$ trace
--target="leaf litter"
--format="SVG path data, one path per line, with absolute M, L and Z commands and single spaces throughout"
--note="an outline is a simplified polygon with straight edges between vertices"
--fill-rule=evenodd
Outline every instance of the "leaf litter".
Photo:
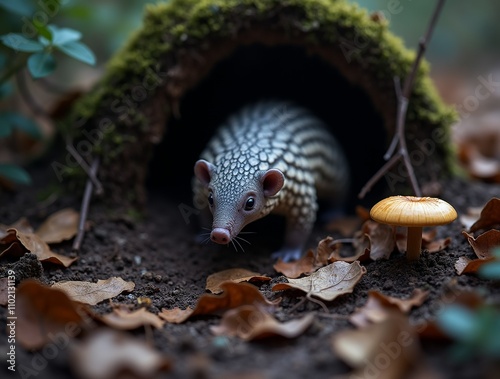
M 289 338 L 294 338 L 302 334 L 312 323 L 314 319 L 314 315 L 310 313 L 299 319 L 282 323 L 275 319 L 271 314 L 259 307 L 254 305 L 244 305 L 227 311 L 223 316 L 219 325 L 211 327 L 212 332 L 216 335 L 235 336 L 247 341 L 277 336 Z
M 85 306 L 70 299 L 63 291 L 45 286 L 34 280 L 29 279 L 22 282 L 18 287 L 16 293 L 16 312 L 17 320 L 16 337 L 18 342 L 25 348 L 29 350 L 34 350 L 42 348 L 46 343 L 51 342 L 54 337 L 61 333 L 68 337 L 74 337 L 79 334 L 82 329 L 81 324 L 86 320 L 85 317 L 90 312 Z
M 338 296 L 352 292 L 354 287 L 366 272 L 366 268 L 360 265 L 358 261 L 350 263 L 338 261 L 319 269 L 309 276 L 298 279 L 288 279 L 288 283 L 278 283 L 272 287 L 272 291 L 278 291 L 292 289 L 297 289 L 307 293 L 308 297 L 313 296 L 326 301 L 332 301 Z
M 260 305 L 266 307 L 274 306 L 277 302 L 272 302 L 266 299 L 262 293 L 253 285 L 246 283 L 235 283 L 227 281 L 219 284 L 223 291 L 220 295 L 210 294 L 204 294 L 199 298 L 195 307 L 191 308 L 181 309 L 177 307 L 172 309 L 164 309 L 158 314 L 161 318 L 170 323 L 181 323 L 192 317 L 202 315 L 208 315 L 217 314 L 244 305 Z
M 232 268 L 215 273 L 208 276 L 206 282 L 206 289 L 212 293 L 217 294 L 224 292 L 220 285 L 226 281 L 230 281 L 235 283 L 246 282 L 267 282 L 271 280 L 271 278 L 251 271 L 246 269 L 238 268 Z
M 169 359 L 160 352 L 137 338 L 125 333 L 110 329 L 105 328 L 96 330 L 88 336 L 81 342 L 76 343 L 72 346 L 70 358 L 74 370 L 78 373 L 81 378 L 87 379 L 109 379 L 123 377 L 124 372 L 133 373 L 125 377 L 156 377 L 157 373 L 170 369 L 171 363 Z
M 130 292 L 135 288 L 135 284 L 132 282 L 127 282 L 119 277 L 112 277 L 105 280 L 100 280 L 96 283 L 81 281 L 67 281 L 56 283 L 52 286 L 52 288 L 61 290 L 67 294 L 72 300 L 91 305 L 99 304 L 97 303 L 114 297 L 125 291 Z
M 375 290 L 370 290 L 368 293 L 368 299 L 364 305 L 349 316 L 349 321 L 357 327 L 365 327 L 373 323 L 380 322 L 388 318 L 392 311 L 397 310 L 403 313 L 408 313 L 413 307 L 417 307 L 423 304 L 430 292 L 416 288 L 412 293 L 408 299 L 402 299 L 385 295 Z
M 68 267 L 79 258 L 72 258 L 61 255 L 52 251 L 48 245 L 40 237 L 33 233 L 27 233 L 21 232 L 16 229 L 11 228 L 6 230 L 6 235 L 0 239 L 0 257 L 19 257 L 28 252 L 34 253 L 41 262 L 50 262 Z

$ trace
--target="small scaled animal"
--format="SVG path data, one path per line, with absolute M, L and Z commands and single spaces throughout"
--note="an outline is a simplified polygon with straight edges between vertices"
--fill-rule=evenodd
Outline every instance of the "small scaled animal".
M 341 203 L 349 187 L 349 173 L 347 160 L 339 144 L 329 132 L 325 124 L 306 109 L 288 101 L 266 100 L 249 105 L 232 115 L 217 131 L 194 166 L 195 179 L 193 183 L 194 204 L 208 203 L 213 219 L 210 239 L 217 244 L 230 244 L 246 225 L 273 212 L 286 216 L 286 232 L 282 248 L 272 256 L 287 261 L 300 258 L 314 224 L 318 207 L 318 198 L 326 200 L 330 204 Z

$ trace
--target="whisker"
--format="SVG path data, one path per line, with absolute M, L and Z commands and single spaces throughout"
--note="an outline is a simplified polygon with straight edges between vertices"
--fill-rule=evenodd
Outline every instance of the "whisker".
M 244 252 L 244 248 L 243 247 L 237 239 L 236 237 L 235 239 L 231 240 L 235 243 L 241 248 L 242 252 Z
M 236 252 L 238 252 L 237 246 L 236 246 L 234 238 L 233 240 L 232 238 L 231 243 L 235 249 Z M 229 244 L 226 245 L 229 246 Z
M 247 231 L 243 232 L 243 231 L 238 234 L 255 234 L 258 232 Z
M 251 244 L 252 243 L 247 240 L 239 236 L 236 236 L 236 239 L 240 240 L 249 244 L 250 246 Z
M 207 227 L 201 227 L 201 229 L 207 230 L 211 232 L 212 229 Z

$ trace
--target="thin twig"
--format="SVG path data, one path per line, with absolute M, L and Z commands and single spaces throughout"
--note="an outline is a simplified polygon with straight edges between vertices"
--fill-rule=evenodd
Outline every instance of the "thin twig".
M 23 70 L 16 72 L 16 83 L 18 87 L 21 96 L 30 109 L 32 113 L 38 116 L 43 116 L 48 117 L 48 113 L 37 103 L 35 99 L 32 95 L 30 91 L 26 82 L 25 72 Z
M 407 148 L 405 134 L 405 123 L 409 100 L 419 66 L 431 37 L 437 21 L 446 0 L 438 0 L 436 6 L 424 37 L 420 39 L 418 51 L 410 72 L 405 81 L 403 91 L 399 82 L 399 78 L 394 78 L 395 90 L 397 98 L 397 108 L 396 129 L 395 134 L 388 150 L 383 158 L 388 161 L 371 177 L 362 189 L 358 196 L 359 198 L 363 198 L 380 179 L 401 159 L 402 159 L 408 174 L 409 180 L 415 196 L 421 196 L 421 191 L 419 187 Z
M 84 237 L 85 231 L 85 226 L 86 222 L 91 198 L 93 190 L 93 183 L 89 176 L 86 184 L 84 194 L 82 201 L 82 207 L 81 205 L 80 215 L 78 227 L 78 231 L 73 244 L 73 251 L 78 251 L 79 250 Z M 94 177 L 97 173 L 99 165 L 99 159 L 98 157 L 93 160 L 90 171 Z
M 95 173 L 93 175 L 91 168 L 74 147 L 71 143 L 67 143 L 66 146 L 67 151 L 74 157 L 77 162 L 85 172 L 96 188 L 96 194 L 100 196 L 103 192 L 103 188 Z

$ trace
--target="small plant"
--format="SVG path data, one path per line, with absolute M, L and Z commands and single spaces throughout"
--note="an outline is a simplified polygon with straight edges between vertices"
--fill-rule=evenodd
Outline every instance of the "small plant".
M 10 32 L 0 36 L 0 42 L 9 49 L 0 49 L 0 99 L 4 100 L 13 94 L 13 87 L 10 80 L 14 77 L 20 80 L 22 72 L 26 68 L 33 79 L 40 79 L 53 73 L 57 65 L 56 52 L 62 53 L 86 64 L 94 65 L 96 61 L 94 54 L 86 45 L 81 42 L 82 34 L 77 30 L 59 27 L 53 24 L 43 24 L 33 19 L 33 29 L 34 33 L 30 33 L 30 38 L 20 33 Z M 18 130 L 36 140 L 40 140 L 42 135 L 36 123 L 31 119 L 15 111 L 0 111 L 0 138 L 13 138 L 13 134 Z M 0 12 L 8 15 L 7 30 L 22 28 L 11 20 L 26 19 L 27 14 L 34 13 L 33 1 L 18 0 L 14 2 L 0 1 Z M 27 172 L 15 164 L 0 163 L 0 177 L 19 184 L 29 184 L 31 180 Z M 30 99 L 26 86 L 17 86 L 21 95 L 26 99 Z M 40 114 L 40 109 L 34 109 L 34 114 Z M 62 2 L 57 4 L 62 7 Z M 30 105 L 30 101 L 25 102 Z
M 452 356 L 458 360 L 480 355 L 491 357 L 500 357 L 500 310 L 492 306 L 484 305 L 474 310 L 458 304 L 453 304 L 448 307 L 442 312 L 438 318 L 439 327 L 449 336 L 457 342 L 452 349 Z
M 0 39 L 4 45 L 14 50 L 25 54 L 19 65 L 21 69 L 26 62 L 29 71 L 33 78 L 38 79 L 49 75 L 56 69 L 56 59 L 54 55 L 54 51 L 59 51 L 75 59 L 90 65 L 95 65 L 95 57 L 92 51 L 84 44 L 80 41 L 82 34 L 78 31 L 68 28 L 60 28 L 52 24 L 50 25 L 36 27 L 39 34 L 37 40 L 27 38 L 19 33 L 11 33 L 1 36 Z

